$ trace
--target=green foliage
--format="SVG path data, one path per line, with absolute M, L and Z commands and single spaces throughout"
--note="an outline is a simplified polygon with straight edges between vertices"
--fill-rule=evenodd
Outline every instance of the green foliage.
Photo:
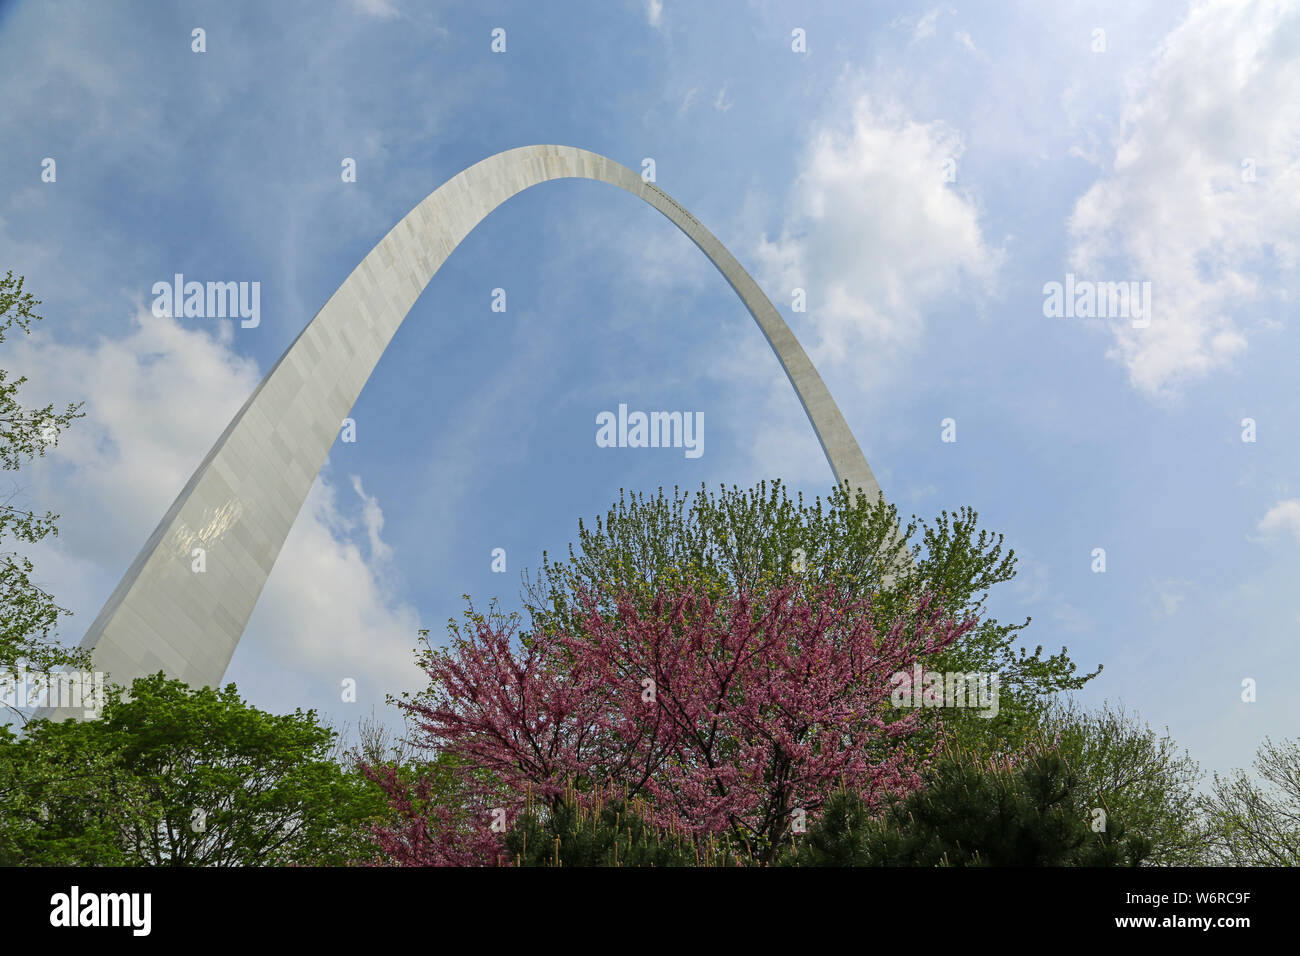
M 1196 807 L 1195 789 L 1203 773 L 1187 751 L 1179 749 L 1168 733 L 1160 735 L 1121 708 L 1104 705 L 1097 711 L 1085 711 L 1072 704 L 1056 704 L 1043 721 L 1043 734 L 1079 777 L 1081 790 L 1093 803 L 1124 822 L 1130 832 L 1149 838 L 1153 847 L 1147 862 L 1152 865 L 1199 865 L 1205 861 L 1207 834 Z
M 50 633 L 61 615 L 68 613 L 30 579 L 34 568 L 30 560 L 14 551 L 0 551 L 0 670 L 15 671 L 21 667 L 44 673 L 67 665 L 86 667 L 88 657 L 82 652 L 65 649 L 50 641 Z M 10 382 L 7 371 L 0 368 L 0 470 L 13 471 L 57 445 L 59 434 L 76 418 L 84 417 L 80 404 L 68 404 L 63 411 L 56 411 L 52 404 L 38 409 L 25 409 L 18 400 L 18 392 L 27 379 L 20 377 Z M 14 489 L 0 506 L 0 543 L 8 539 L 29 544 L 57 535 L 56 514 L 30 511 L 14 505 L 18 493 Z M 29 335 L 32 323 L 41 319 L 32 309 L 41 303 L 23 290 L 24 279 L 9 272 L 0 282 L 0 344 L 14 327 Z
M 889 806 L 880 816 L 872 818 L 857 796 L 841 792 L 829 800 L 823 814 L 787 857 L 786 862 L 806 866 L 1137 866 L 1150 854 L 1150 842 L 1140 835 L 1128 833 L 1118 818 L 1108 814 L 1103 831 L 1093 832 L 1094 810 L 1079 777 L 1060 754 L 1042 750 L 1014 764 L 1007 760 L 993 761 L 963 752 L 943 752 L 927 774 L 924 788 Z
M 947 709 L 942 716 L 949 734 L 964 746 L 991 754 L 1017 751 L 1031 737 L 1056 692 L 1078 689 L 1101 671 L 1079 675 L 1065 648 L 1050 657 L 1015 645 L 1027 623 L 1003 624 L 987 614 L 988 590 L 1015 577 L 1015 556 L 1000 536 L 978 528 L 976 511 L 942 512 L 932 524 L 913 520 L 900 529 L 896 508 L 879 499 L 873 502 L 842 487 L 808 505 L 800 494 L 792 501 L 778 480 L 746 490 L 722 487 L 716 495 L 703 488 L 690 496 L 675 488 L 673 496 L 620 493 L 620 501 L 591 527 L 580 521 L 577 544 L 570 545 L 568 562 L 553 562 L 545 553 L 536 580 L 525 579 L 524 602 L 536 628 L 574 627 L 573 595 L 584 589 L 606 602 L 622 590 L 648 601 L 658 588 L 686 584 L 716 597 L 744 587 L 763 589 L 784 581 L 794 572 L 812 584 L 830 584 L 848 595 L 873 594 L 873 612 L 883 624 L 906 614 L 924 593 L 932 593 L 954 617 L 978 616 L 978 626 L 928 665 L 937 670 L 1000 674 L 1001 690 L 998 715 L 989 719 L 970 709 Z
M 319 724 L 313 711 L 277 716 L 252 708 L 240 698 L 235 687 L 194 689 L 160 674 L 135 680 L 129 701 L 110 694 L 100 720 L 29 723 L 25 737 L 0 736 L 0 862 L 47 865 L 235 865 L 344 864 L 371 854 L 365 828 L 385 810 L 380 792 L 358 773 L 348 773 L 330 758 L 336 734 Z
M 1209 792 L 1201 799 L 1200 806 L 1206 817 L 1210 834 L 1210 861 L 1217 865 L 1244 866 L 1300 866 L 1300 738 L 1276 742 L 1266 737 L 1252 763 L 1261 780 L 1256 781 L 1241 769 L 1225 777 L 1216 774 Z
M 791 866 L 845 867 L 870 865 L 864 842 L 874 821 L 872 813 L 860 796 L 849 791 L 839 790 L 828 795 L 818 819 L 803 837 L 796 840 L 792 852 L 784 853 L 778 865 Z
M 119 772 L 122 756 L 107 746 L 89 746 L 85 735 L 59 734 L 45 735 L 39 741 L 19 739 L 8 727 L 0 727 L 0 865 L 73 866 L 121 866 L 130 863 L 119 835 L 120 825 L 110 806 L 134 803 L 142 795 L 125 792 L 133 786 L 129 777 Z
M 647 822 L 644 816 L 644 805 L 639 802 L 607 801 L 587 808 L 571 798 L 541 810 L 531 808 L 519 815 L 505 837 L 506 859 L 516 866 L 543 867 L 551 866 L 568 867 L 618 866 L 645 867 L 718 866 L 735 865 L 734 856 L 715 842 L 699 843 L 689 835 L 670 831 Z

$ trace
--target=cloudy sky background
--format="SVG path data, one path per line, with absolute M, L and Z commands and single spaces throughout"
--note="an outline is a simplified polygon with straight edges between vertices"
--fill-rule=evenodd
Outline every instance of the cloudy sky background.
M 5 342 L 0 366 L 28 375 L 27 402 L 85 400 L 87 414 L 46 459 L 16 475 L 16 500 L 62 513 L 60 538 L 35 552 L 39 582 L 75 612 L 62 633 L 75 643 L 199 461 L 266 371 L 374 243 L 427 193 L 473 162 L 512 146 L 554 142 L 596 150 L 634 168 L 652 156 L 659 185 L 706 224 L 759 280 L 818 365 L 890 499 L 921 518 L 968 504 L 1018 552 L 1021 574 L 990 601 L 1001 619 L 1033 617 L 1026 639 L 1103 671 L 1081 700 L 1122 702 L 1171 734 L 1211 771 L 1245 765 L 1265 735 L 1295 735 L 1300 724 L 1300 413 L 1292 323 L 1300 274 L 1300 6 L 1296 2 L 855 4 L 633 2 L 420 4 L 409 1 L 223 3 L 0 3 L 0 267 L 24 275 L 46 319 L 35 334 Z M 493 213 L 458 249 L 411 312 L 354 409 L 358 442 L 336 445 L 282 552 L 227 675 L 259 707 L 311 707 L 346 725 L 421 682 L 411 662 L 418 627 L 440 634 L 466 593 L 517 608 L 520 573 L 573 540 L 578 520 L 604 512 L 620 490 L 783 479 L 812 496 L 833 480 L 790 385 L 742 305 L 695 247 L 654 210 L 603 184 L 563 181 L 528 191 Z M 1087 279 L 1151 281 L 1155 314 L 1146 330 L 1121 321 L 1043 317 L 1043 285 L 1070 272 Z M 152 284 L 179 272 L 196 281 L 260 281 L 262 325 L 151 316 Z M 596 448 L 594 415 L 618 406 L 705 412 L 705 452 Z M 340 702 L 339 682 L 358 681 L 358 703 Z M 808 312 L 790 311 L 792 288 L 807 289 Z M 340 181 L 342 158 L 357 159 L 357 183 Z M 507 289 L 508 312 L 490 311 L 494 287 Z M 490 571 L 495 547 L 507 549 L 507 574 Z M 191 52 L 192 28 L 206 29 L 207 53 Z M 506 29 L 507 52 L 490 51 L 492 28 Z M 57 182 L 40 181 L 43 158 L 57 160 Z M 1258 681 L 1258 702 L 1240 701 L 1245 678 Z M 940 421 L 951 417 L 959 440 L 942 443 Z M 1096 547 L 1107 549 L 1107 573 L 1091 571 Z M 807 53 L 791 51 L 793 29 L 806 31 Z M 1241 441 L 1246 417 L 1257 421 L 1257 442 Z

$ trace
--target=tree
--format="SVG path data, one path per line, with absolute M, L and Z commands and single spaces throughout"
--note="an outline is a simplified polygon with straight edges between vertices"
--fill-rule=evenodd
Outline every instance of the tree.
M 505 855 L 498 830 L 493 830 L 475 795 L 491 788 L 488 776 L 451 752 L 435 753 L 430 758 L 410 741 L 409 716 L 406 736 L 398 737 L 373 718 L 359 723 L 360 744 L 349 752 L 348 761 L 385 796 L 386 810 L 367 827 L 367 836 L 376 850 L 377 862 L 402 866 L 501 866 Z
M 1262 786 L 1241 770 L 1222 778 L 1217 773 L 1209 792 L 1200 803 L 1210 831 L 1212 861 L 1220 865 L 1245 866 L 1300 866 L 1300 738 L 1278 742 L 1266 737 L 1252 764 L 1264 782 Z
M 849 867 L 870 865 L 866 844 L 866 839 L 875 817 L 870 808 L 857 795 L 845 790 L 837 789 L 828 795 L 819 817 L 803 837 L 793 841 L 791 850 L 783 853 L 779 861 L 781 865 L 790 866 Z
M 454 754 L 437 754 L 432 760 L 401 765 L 361 763 L 361 771 L 385 796 L 388 810 L 370 824 L 367 834 L 383 863 L 400 866 L 498 866 L 507 863 L 502 837 L 505 810 L 487 807 L 479 797 L 484 789 L 474 770 Z
M 121 754 L 106 746 L 92 746 L 84 735 L 57 734 L 44 737 L 38 746 L 30 739 L 22 740 L 8 727 L 0 727 L 0 866 L 122 866 L 131 863 L 120 838 L 120 827 L 113 814 L 104 812 L 111 803 L 120 807 L 141 799 L 139 792 L 124 793 L 133 783 L 121 770 Z
M 930 663 L 936 670 L 1000 675 L 999 710 L 991 720 L 973 710 L 948 709 L 943 715 L 948 735 L 991 754 L 1016 752 L 1030 738 L 1055 694 L 1079 688 L 1101 671 L 1078 675 L 1066 649 L 1045 658 L 1041 644 L 1031 653 L 1015 644 L 1027 624 L 1001 624 L 987 613 L 988 590 L 1015 577 L 1015 554 L 1005 549 L 1003 537 L 978 528 L 978 514 L 969 508 L 943 513 L 930 525 L 914 519 L 900 529 L 895 507 L 840 487 L 808 506 L 801 495 L 792 501 L 778 480 L 749 490 L 722 487 L 715 496 L 703 487 L 691 497 L 674 488 L 673 497 L 620 493 L 620 501 L 591 527 L 580 521 L 577 545 L 570 545 L 568 562 L 554 562 L 545 553 L 536 578 L 524 577 L 524 602 L 535 630 L 570 630 L 581 625 L 582 611 L 573 596 L 587 592 L 609 611 L 620 595 L 632 595 L 642 609 L 663 589 L 691 588 L 717 598 L 743 591 L 756 595 L 781 585 L 794 570 L 806 584 L 833 587 L 841 601 L 871 594 L 868 610 L 882 630 L 914 608 L 925 594 L 958 618 L 974 617 L 979 623 Z
M 431 680 L 427 691 L 401 704 L 419 728 L 417 743 L 432 752 L 453 755 L 480 776 L 466 781 L 478 795 L 480 814 L 499 807 L 517 813 L 530 795 L 554 811 L 570 792 L 581 798 L 610 793 L 645 799 L 655 824 L 702 836 L 724 834 L 743 855 L 767 863 L 775 856 L 796 812 L 813 813 L 836 783 L 852 788 L 871 806 L 918 784 L 913 755 L 901 744 L 919 723 L 918 710 L 899 714 L 889 706 L 892 675 L 951 646 L 974 626 L 973 620 L 955 621 L 927 599 L 883 632 L 865 607 L 870 597 L 845 598 L 831 586 L 794 581 L 756 596 L 745 591 L 721 601 L 689 590 L 663 591 L 644 609 L 630 594 L 606 610 L 592 596 L 576 596 L 584 611 L 574 628 L 534 630 L 516 642 L 515 619 L 472 611 L 445 649 L 428 648 L 421 661 Z M 436 828 L 417 812 L 386 838 L 408 846 L 423 845 Z
M 22 740 L 9 733 L 0 740 L 0 785 L 5 791 L 0 820 L 0 843 L 8 861 L 28 864 L 173 865 L 231 866 L 346 863 L 372 854 L 366 827 L 383 812 L 383 795 L 358 774 L 348 774 L 330 757 L 335 735 L 309 711 L 277 716 L 250 707 L 233 686 L 195 689 L 159 674 L 135 680 L 128 700 L 110 693 L 98 721 L 31 721 Z
M 1079 777 L 1060 754 L 1041 750 L 1018 760 L 995 760 L 955 750 L 942 753 L 925 775 L 925 786 L 892 803 L 882 815 L 873 817 L 855 794 L 840 791 L 786 861 L 808 866 L 1139 866 L 1151 848 L 1146 838 L 1127 832 L 1117 817 L 1110 816 L 1099 831 Z
M 528 806 L 505 837 L 506 860 L 510 865 L 530 867 L 681 867 L 737 865 L 734 856 L 714 839 L 701 840 L 688 833 L 656 826 L 646 820 L 647 809 L 643 803 L 618 800 L 581 801 L 568 797 L 549 810 Z
M 0 674 L 11 674 L 23 668 L 43 674 L 66 666 L 88 667 L 88 656 L 82 651 L 65 649 L 50 640 L 50 633 L 61 615 L 69 613 L 55 602 L 54 597 L 32 582 L 33 566 L 31 560 L 13 551 L 0 552 Z M 76 418 L 84 417 L 81 404 L 68 404 L 63 411 L 56 411 L 52 403 L 42 408 L 24 408 L 17 396 L 26 379 L 22 377 L 9 381 L 7 371 L 0 368 L 0 468 L 13 472 L 58 444 L 59 434 Z M 47 511 L 42 514 L 19 506 L 19 489 L 15 486 L 0 506 L 0 542 L 7 539 L 30 544 L 57 535 L 57 515 Z M 23 290 L 24 280 L 10 272 L 0 281 L 0 344 L 14 327 L 29 335 L 32 323 L 41 319 L 32 310 L 41 303 Z
M 1043 734 L 1079 777 L 1081 793 L 1108 814 L 1124 821 L 1129 831 L 1150 839 L 1153 848 L 1146 862 L 1152 865 L 1198 865 L 1205 860 L 1207 834 L 1197 812 L 1195 790 L 1203 773 L 1188 753 L 1179 749 L 1167 732 L 1162 736 L 1121 708 L 1106 705 L 1090 713 L 1071 703 L 1054 706 L 1043 722 Z

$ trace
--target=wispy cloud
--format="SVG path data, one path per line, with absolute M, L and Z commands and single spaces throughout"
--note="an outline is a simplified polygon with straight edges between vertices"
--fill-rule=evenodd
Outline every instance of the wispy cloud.
M 401 15 L 393 0 L 351 0 L 353 8 L 365 15 L 385 19 L 393 19 Z
M 728 83 L 724 82 L 717 94 L 714 101 L 714 110 L 721 112 L 725 112 L 730 110 L 734 104 L 727 96 L 728 87 Z

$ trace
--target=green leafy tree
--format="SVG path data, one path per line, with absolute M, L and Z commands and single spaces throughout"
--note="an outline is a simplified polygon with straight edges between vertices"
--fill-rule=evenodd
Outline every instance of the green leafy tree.
M 34 583 L 32 561 L 14 550 L 0 550 L 0 672 L 10 673 L 21 668 L 43 673 L 66 666 L 85 667 L 89 661 L 83 652 L 62 648 L 50 636 L 60 616 L 69 612 L 57 604 L 54 597 Z M 25 408 L 17 395 L 26 378 L 10 379 L 6 371 L 0 368 L 0 469 L 13 472 L 58 444 L 59 435 L 74 419 L 83 417 L 82 404 L 69 404 L 60 412 L 51 404 L 41 408 Z M 41 513 L 22 507 L 16 485 L 0 505 L 0 549 L 6 541 L 30 544 L 57 535 L 57 515 L 48 511 Z M 15 328 L 29 335 L 32 323 L 41 319 L 32 309 L 41 303 L 23 289 L 24 279 L 9 272 L 0 282 L 0 344 Z
M 787 855 L 787 861 L 807 866 L 1137 866 L 1149 856 L 1150 844 L 1144 837 L 1127 832 L 1117 816 L 1109 816 L 1099 831 L 1082 780 L 1060 754 L 1044 749 L 1016 763 L 955 751 L 942 753 L 927 774 L 924 788 L 891 805 L 880 817 L 871 818 L 854 794 L 835 793 L 804 839 Z
M 143 800 L 143 794 L 134 788 L 132 779 L 121 771 L 122 755 L 102 741 L 92 743 L 85 734 L 48 734 L 37 740 L 19 738 L 10 727 L 0 727 L 0 866 L 122 866 L 131 863 L 120 836 L 121 822 L 110 807 L 127 808 Z
M 1241 769 L 1222 778 L 1216 774 L 1209 791 L 1200 801 L 1210 833 L 1210 859 L 1215 864 L 1236 866 L 1300 866 L 1300 738 L 1276 742 L 1267 737 L 1257 752 L 1253 765 L 1259 776 L 1258 782 Z
M 312 711 L 273 716 L 244 703 L 233 684 L 221 689 L 195 689 L 160 674 L 135 680 L 128 700 L 110 693 L 98 721 L 31 721 L 22 740 L 9 733 L 0 739 L 0 784 L 6 791 L 0 812 L 0 847 L 7 863 L 50 864 L 248 866 L 252 865 L 341 864 L 374 857 L 367 827 L 383 813 L 383 795 L 358 772 L 347 772 L 333 757 L 336 733 L 320 724 Z
M 831 584 L 845 596 L 873 594 L 872 611 L 882 625 L 905 615 L 929 592 L 956 618 L 979 617 L 979 625 L 926 666 L 936 670 L 999 674 L 999 713 L 991 719 L 972 709 L 945 708 L 941 715 L 949 734 L 966 747 L 992 753 L 1015 752 L 1033 735 L 1057 692 L 1080 688 L 1101 670 L 1080 675 L 1065 649 L 1046 657 L 1040 645 L 1031 653 L 1016 642 L 1029 621 L 1005 625 L 989 615 L 986 602 L 990 589 L 1015 577 L 1015 556 L 1001 536 L 978 528 L 978 515 L 968 508 L 942 513 L 932 524 L 913 520 L 901 528 L 895 507 L 837 487 L 825 502 L 790 498 L 779 481 L 746 490 L 722 487 L 716 495 L 702 488 L 691 496 L 675 488 L 672 495 L 620 494 L 619 502 L 592 526 L 579 522 L 578 541 L 569 547 L 568 561 L 554 562 L 545 553 L 536 578 L 525 577 L 524 602 L 535 628 L 573 628 L 581 624 L 573 596 L 584 590 L 611 602 L 622 591 L 642 595 L 647 606 L 659 588 L 692 587 L 715 598 L 749 588 L 759 592 L 784 582 L 793 570 L 813 584 Z
M 1043 733 L 1080 779 L 1080 789 L 1094 805 L 1123 821 L 1130 832 L 1149 838 L 1153 848 L 1146 862 L 1152 865 L 1197 865 L 1205 862 L 1208 835 L 1197 811 L 1196 787 L 1203 775 L 1197 763 L 1165 733 L 1161 735 L 1122 708 L 1107 705 L 1089 712 L 1070 702 L 1054 705 L 1043 723 Z

